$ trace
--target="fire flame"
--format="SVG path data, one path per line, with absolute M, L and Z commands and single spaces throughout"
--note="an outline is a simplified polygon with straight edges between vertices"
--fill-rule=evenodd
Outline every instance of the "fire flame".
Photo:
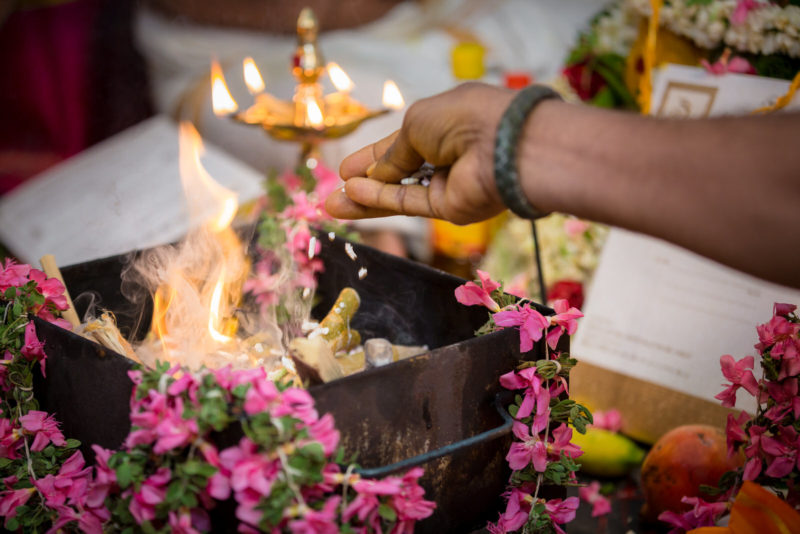
M 241 296 L 242 286 L 249 267 L 242 244 L 230 226 L 238 208 L 237 194 L 213 180 L 200 161 L 203 150 L 202 140 L 196 129 L 188 122 L 182 122 L 179 129 L 180 172 L 186 198 L 197 230 L 193 230 L 178 249 L 177 256 L 163 268 L 161 283 L 155 292 L 152 332 L 160 340 L 166 359 L 186 363 L 184 359 L 196 353 L 209 353 L 233 341 L 236 322 L 231 318 Z
M 251 94 L 257 94 L 263 92 L 265 89 L 265 85 L 262 77 L 252 57 L 248 57 L 243 60 L 243 72 L 244 80 Z
M 218 116 L 225 116 L 233 113 L 238 110 L 238 106 L 231 95 L 225 82 L 221 67 L 216 60 L 212 60 L 211 67 L 212 101 L 213 112 Z
M 327 66 L 327 70 L 332 83 L 338 91 L 347 92 L 351 91 L 354 86 L 353 82 L 343 69 L 335 62 L 330 62 Z
M 387 80 L 384 84 L 382 101 L 384 107 L 395 110 L 401 110 L 405 105 L 403 97 L 397 85 L 391 80 Z
M 317 101 L 313 98 L 308 98 L 306 101 L 306 113 L 308 121 L 311 126 L 315 128 L 319 128 L 323 125 L 324 119 L 322 111 Z

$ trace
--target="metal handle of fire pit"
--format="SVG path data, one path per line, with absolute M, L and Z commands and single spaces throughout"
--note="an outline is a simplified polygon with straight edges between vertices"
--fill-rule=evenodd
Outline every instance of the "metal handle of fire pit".
M 504 407 L 504 402 L 505 395 L 498 393 L 495 397 L 494 404 L 497 411 L 503 419 L 502 425 L 476 435 L 415 456 L 389 465 L 374 468 L 360 469 L 355 470 L 362 476 L 368 478 L 377 478 L 414 467 L 444 456 L 449 455 L 481 443 L 489 441 L 508 434 L 511 430 L 514 420 Z

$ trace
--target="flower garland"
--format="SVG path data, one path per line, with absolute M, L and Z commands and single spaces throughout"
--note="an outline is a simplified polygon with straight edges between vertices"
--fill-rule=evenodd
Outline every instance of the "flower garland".
M 345 226 L 329 216 L 324 209 L 324 199 L 341 183 L 338 174 L 319 163 L 314 168 L 300 167 L 294 172 L 286 172 L 279 176 L 274 174 L 269 177 L 267 183 L 267 195 L 262 198 L 259 208 L 258 237 L 256 254 L 257 258 L 251 277 L 245 282 L 243 289 L 252 295 L 262 314 L 277 314 L 278 322 L 288 329 L 288 339 L 299 336 L 302 325 L 290 324 L 290 318 L 304 315 L 289 312 L 297 298 L 308 305 L 317 285 L 316 275 L 324 269 L 322 261 L 315 256 L 321 251 L 321 243 L 313 236 L 312 228 L 327 233 L 343 236 L 352 241 L 357 241 L 357 235 L 347 232 Z
M 706 493 L 718 496 L 718 502 L 707 502 L 699 498 L 684 498 L 683 502 L 693 507 L 685 513 L 665 512 L 658 518 L 674 526 L 673 534 L 704 526 L 712 526 L 730 510 L 733 501 L 745 481 L 753 481 L 774 491 L 796 510 L 800 512 L 800 397 L 798 393 L 798 381 L 800 374 L 800 322 L 794 305 L 776 303 L 771 320 L 757 327 L 759 342 L 754 346 L 758 352 L 763 375 L 759 380 L 754 376 L 755 357 L 747 356 L 737 361 L 730 355 L 723 355 L 720 360 L 723 375 L 730 382 L 722 392 L 715 396 L 726 407 L 734 407 L 738 390 L 743 390 L 756 398 L 757 408 L 753 418 L 743 411 L 738 416 L 728 415 L 726 427 L 728 455 L 743 454 L 746 460 L 743 467 L 723 475 L 718 488 L 703 488 Z
M 774 2 L 758 0 L 665 0 L 660 13 L 661 24 L 673 32 L 689 39 L 702 48 L 713 49 L 722 46 L 728 46 L 741 52 L 763 55 L 784 54 L 795 58 L 800 57 L 800 6 L 794 5 L 781 6 Z M 625 0 L 629 6 L 643 16 L 649 16 L 651 12 L 650 0 Z
M 640 75 L 649 71 L 642 68 L 641 60 L 659 56 L 661 61 L 704 66 L 712 75 L 730 72 L 752 74 L 792 80 L 800 69 L 800 5 L 796 2 L 771 2 L 759 0 L 619 0 L 596 16 L 568 56 L 562 75 L 557 81 L 558 87 L 568 95 L 600 107 L 639 109 L 640 105 L 633 96 L 639 91 L 639 100 L 646 102 L 640 87 Z M 659 6 L 658 21 L 660 27 L 658 51 L 651 49 L 640 58 L 647 36 L 652 40 L 656 33 L 652 31 L 641 34 L 643 17 L 650 17 L 654 6 Z
M 555 352 L 560 336 L 574 333 L 582 313 L 562 299 L 554 301 L 555 315 L 545 317 L 523 300 L 519 301 L 504 293 L 501 285 L 479 270 L 479 280 L 468 282 L 455 290 L 456 299 L 462 304 L 484 306 L 492 312 L 489 321 L 477 332 L 481 334 L 504 328 L 516 328 L 520 334 L 520 351 L 524 353 L 533 349 L 534 341 L 545 340 L 546 358 L 535 362 L 522 362 L 517 369 L 500 377 L 502 387 L 518 392 L 508 409 L 515 421 L 511 430 L 516 438 L 506 457 L 512 472 L 508 491 L 504 494 L 507 499 L 506 508 L 496 523 L 487 527 L 492 534 L 519 532 L 540 533 L 563 532 L 560 526 L 574 520 L 579 503 L 578 497 L 547 500 L 539 495 L 545 485 L 578 485 L 575 474 L 579 467 L 575 460 L 582 452 L 571 442 L 573 428 L 582 434 L 593 419 L 587 408 L 565 397 L 569 372 L 578 362 L 565 353 Z
M 608 233 L 608 227 L 562 214 L 555 213 L 537 221 L 537 230 L 540 242 L 542 268 L 548 287 L 547 301 L 552 302 L 558 299 L 567 299 L 572 307 L 581 308 L 584 300 L 585 288 L 597 266 L 599 255 Z M 498 278 L 508 281 L 504 291 L 520 297 L 538 295 L 538 276 L 533 260 L 533 241 L 529 221 L 510 216 L 502 231 L 497 233 L 479 267 L 484 271 L 492 273 Z
M 432 514 L 435 504 L 426 500 L 418 481 L 423 471 L 417 467 L 402 476 L 370 481 L 353 472 L 352 466 L 341 471 L 342 453 L 337 449 L 339 436 L 331 415 L 319 416 L 307 391 L 268 380 L 263 369 L 234 371 L 228 368 L 191 373 L 178 367 L 130 371 L 134 385 L 131 401 L 131 431 L 121 451 L 113 452 L 94 445 L 95 467 L 87 467 L 77 441 L 64 438 L 54 417 L 39 410 L 32 392 L 33 370 L 38 361 L 44 374 L 46 355 L 28 314 L 61 323 L 56 314 L 66 308 L 63 284 L 28 266 L 7 261 L 0 269 L 0 302 L 4 311 L 0 328 L 0 411 L 0 514 L 7 530 L 100 533 L 108 530 L 194 534 L 209 531 L 213 527 L 208 511 L 233 497 L 240 533 L 261 531 L 325 534 L 339 532 L 410 532 L 415 522 Z M 238 443 L 219 451 L 211 438 L 238 426 L 244 435 Z

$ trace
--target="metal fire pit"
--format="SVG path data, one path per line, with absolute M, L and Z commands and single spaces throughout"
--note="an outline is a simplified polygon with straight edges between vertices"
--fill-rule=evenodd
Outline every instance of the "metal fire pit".
M 365 246 L 353 245 L 358 259 L 352 260 L 344 251 L 344 241 L 321 238 L 325 272 L 320 275 L 318 293 L 321 299 L 314 312 L 319 319 L 330 308 L 342 287 L 353 286 L 363 299 L 353 323 L 365 339 L 380 336 L 399 344 L 428 345 L 432 350 L 418 356 L 310 388 L 320 413 L 332 412 L 347 454 L 356 453 L 365 476 L 380 476 L 422 464 L 426 471 L 421 481 L 428 498 L 437 502 L 436 514 L 418 524 L 418 533 L 467 532 L 495 518 L 509 473 L 504 457 L 509 445 L 511 420 L 501 407 L 499 376 L 513 368 L 520 359 L 518 333 L 510 329 L 477 338 L 473 334 L 488 318 L 485 308 L 463 306 L 454 299 L 454 289 L 465 281 L 459 278 Z M 42 408 L 56 413 L 66 436 L 80 439 L 85 454 L 91 458 L 90 444 L 96 443 L 108 448 L 119 448 L 129 432 L 129 402 L 132 385 L 126 374 L 132 363 L 126 358 L 46 322 L 36 320 L 38 336 L 45 341 L 48 358 L 47 377 L 35 385 Z M 132 304 L 120 291 L 120 273 L 130 257 L 118 256 L 64 268 L 63 275 L 72 295 L 90 292 L 99 298 L 101 306 L 114 312 L 124 334 L 141 335 L 148 328 L 152 303 Z M 544 347 L 540 342 L 526 358 L 544 358 Z M 368 276 L 359 281 L 358 270 L 367 266 Z M 542 313 L 553 314 L 552 309 L 537 307 Z M 567 350 L 568 340 L 564 337 L 561 350 Z

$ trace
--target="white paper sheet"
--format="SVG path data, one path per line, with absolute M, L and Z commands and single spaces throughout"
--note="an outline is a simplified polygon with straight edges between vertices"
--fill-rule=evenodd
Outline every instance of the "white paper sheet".
M 720 265 L 671 244 L 615 228 L 609 236 L 588 297 L 585 312 L 574 341 L 573 350 L 577 358 L 629 376 L 659 384 L 684 393 L 715 402 L 714 396 L 721 391 L 725 381 L 719 366 L 719 357 L 729 353 L 736 359 L 756 354 L 753 347 L 758 341 L 755 327 L 771 318 L 773 302 L 800 303 L 800 291 L 765 282 Z M 745 393 L 740 393 L 739 399 L 753 399 Z M 740 408 L 750 409 L 755 405 L 739 404 Z
M 189 228 L 188 216 L 179 174 L 177 125 L 164 116 L 157 115 L 101 143 L 47 171 L 0 199 L 0 239 L 22 260 L 36 265 L 43 254 L 53 254 L 62 266 L 174 241 L 186 233 Z M 261 174 L 205 141 L 204 166 L 216 181 L 238 193 L 240 202 L 256 198 L 263 190 Z

